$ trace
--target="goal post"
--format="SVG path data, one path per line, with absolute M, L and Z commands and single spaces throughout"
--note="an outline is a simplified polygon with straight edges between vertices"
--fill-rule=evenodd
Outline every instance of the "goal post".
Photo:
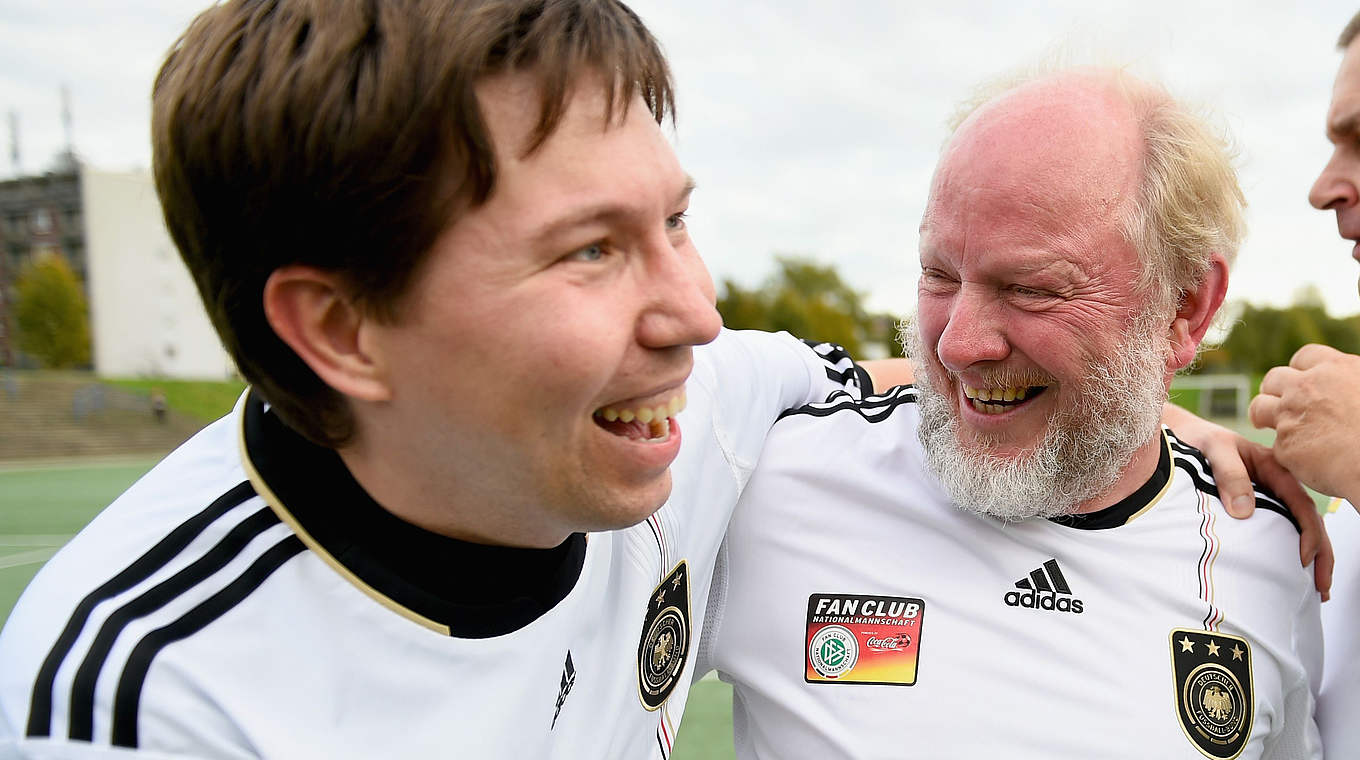
M 1247 419 L 1251 393 L 1251 384 L 1249 376 L 1244 374 L 1199 374 L 1201 375 L 1178 376 L 1173 380 L 1172 391 L 1189 390 L 1198 391 L 1198 401 L 1192 411 L 1205 419 L 1231 417 L 1244 424 Z

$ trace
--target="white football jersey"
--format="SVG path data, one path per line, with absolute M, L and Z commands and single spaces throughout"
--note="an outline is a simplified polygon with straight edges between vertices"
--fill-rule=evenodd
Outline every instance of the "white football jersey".
M 1325 523 L 1337 558 L 1330 600 L 1322 606 L 1322 620 L 1327 650 L 1317 714 L 1327 758 L 1360 758 L 1360 516 L 1351 504 L 1342 500 L 1335 500 L 1330 503 Z
M 916 389 L 907 386 L 865 401 L 818 404 L 785 415 L 772 430 L 758 467 L 737 509 L 718 565 L 700 663 L 734 685 L 736 747 L 741 758 L 1315 758 L 1321 755 L 1313 711 L 1322 655 L 1318 603 L 1310 572 L 1298 563 L 1298 530 L 1281 504 L 1258 492 L 1258 514 L 1245 521 L 1227 516 L 1201 455 L 1165 431 L 1158 469 L 1134 494 L 1107 509 L 1084 515 L 1006 523 L 956 508 L 927 470 L 917 433 Z
M 574 536 L 555 550 L 482 548 L 422 531 L 379 508 L 353 480 L 333 452 L 304 442 L 248 391 L 235 410 L 178 449 L 96 518 L 38 573 L 0 634 L 0 756 L 63 757 L 118 756 L 248 758 L 667 758 L 688 694 L 714 559 L 733 506 L 780 411 L 858 384 L 863 373 L 832 346 L 809 349 L 785 334 L 727 333 L 698 351 L 680 423 L 684 437 L 668 502 L 645 522 L 627 530 Z

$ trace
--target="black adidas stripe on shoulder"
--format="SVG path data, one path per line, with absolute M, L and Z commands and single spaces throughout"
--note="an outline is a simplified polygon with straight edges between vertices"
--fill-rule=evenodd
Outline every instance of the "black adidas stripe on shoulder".
M 1187 473 L 1198 490 L 1219 498 L 1220 495 L 1213 477 L 1212 468 L 1201 451 L 1179 440 L 1170 429 L 1164 429 L 1175 465 Z M 1281 499 L 1263 485 L 1253 483 L 1257 508 L 1276 513 L 1287 519 L 1296 530 L 1301 532 L 1301 526 L 1295 517 Z
M 40 668 L 34 684 L 26 733 L 29 737 L 50 737 L 54 685 L 58 670 L 66 659 L 94 610 L 99 604 L 124 592 L 144 581 L 174 558 L 215 521 L 256 494 L 247 480 L 230 489 L 202 511 L 184 522 L 140 557 L 108 581 L 85 596 L 77 606 Z
M 264 506 L 230 530 L 215 546 L 185 568 L 141 594 L 110 614 L 99 630 L 76 673 L 72 687 L 69 738 L 87 741 L 93 740 L 94 709 L 96 681 L 114 644 L 127 625 L 163 607 L 224 567 L 263 531 L 279 523 L 279 518 L 268 506 Z
M 856 399 L 848 393 L 841 391 L 834 392 L 825 402 L 810 404 L 784 411 L 776 421 L 795 416 L 825 417 L 841 412 L 852 412 L 858 414 L 870 423 L 880 422 L 888 418 L 897 409 L 917 401 L 918 392 L 914 385 L 903 385 L 890 389 L 882 394 L 868 396 L 862 400 Z
M 269 506 L 262 506 L 231 527 L 215 544 L 177 572 L 126 601 L 108 615 L 93 636 L 72 677 L 66 735 L 72 740 L 94 740 L 95 688 L 102 671 L 116 668 L 109 663 L 110 652 L 131 623 L 146 617 L 191 592 L 245 552 L 248 546 L 267 530 L 282 523 Z M 185 521 L 130 565 L 81 600 L 39 670 L 31 700 L 27 736 L 46 737 L 54 734 L 52 719 L 58 671 L 72 658 L 74 647 L 98 606 L 136 587 L 173 562 L 212 525 L 256 496 L 250 482 L 242 482 L 222 495 L 207 508 Z M 116 682 L 112 732 L 114 746 L 137 747 L 137 716 L 143 683 L 155 657 L 165 646 L 203 629 L 246 597 L 287 560 L 305 549 L 299 538 L 290 533 L 261 553 L 239 577 L 175 620 L 146 634 L 134 647 Z
M 305 546 L 296 535 L 290 533 L 261 555 L 235 580 L 173 622 L 150 632 L 133 648 L 116 687 L 112 722 L 111 741 L 113 746 L 131 748 L 138 747 L 138 724 L 140 697 L 148 672 L 155 657 L 167 645 L 185 639 L 206 627 L 246 598 L 288 560 L 305 550 Z
M 834 343 L 820 342 L 803 339 L 802 342 L 810 348 L 827 363 L 826 374 L 829 379 L 847 388 L 855 390 L 862 397 L 873 390 L 872 380 L 865 369 L 858 365 L 844 348 Z

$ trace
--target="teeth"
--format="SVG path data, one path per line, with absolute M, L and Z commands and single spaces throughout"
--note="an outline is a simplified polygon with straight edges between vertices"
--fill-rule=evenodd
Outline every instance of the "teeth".
M 669 435 L 670 426 L 668 419 L 676 415 L 686 407 L 686 397 L 683 389 L 667 402 L 650 407 L 628 408 L 605 407 L 595 411 L 594 415 L 610 422 L 619 421 L 629 423 L 635 420 L 648 426 L 648 432 L 653 440 L 666 439 Z
M 648 440 L 654 442 L 663 441 L 669 438 L 670 425 L 668 418 L 661 417 L 650 422 L 648 430 L 649 436 Z
M 963 389 L 966 397 L 971 400 L 983 402 L 994 401 L 1005 401 L 1009 402 L 1019 400 L 1023 401 L 1028 396 L 1028 386 L 1019 386 L 1003 388 L 977 388 L 965 385 Z

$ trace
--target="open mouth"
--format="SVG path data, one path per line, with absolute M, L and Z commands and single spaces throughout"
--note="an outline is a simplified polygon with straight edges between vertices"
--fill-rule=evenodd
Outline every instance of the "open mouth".
M 1002 414 L 1026 403 L 1044 392 L 1048 386 L 1039 385 L 984 388 L 976 388 L 965 385 L 963 390 L 972 408 L 979 413 L 990 415 Z
M 658 404 L 632 407 L 610 406 L 599 408 L 593 414 L 594 422 L 605 430 L 616 435 L 634 440 L 657 443 L 667 441 L 671 435 L 672 419 L 686 406 L 686 398 L 683 388 L 667 401 Z

